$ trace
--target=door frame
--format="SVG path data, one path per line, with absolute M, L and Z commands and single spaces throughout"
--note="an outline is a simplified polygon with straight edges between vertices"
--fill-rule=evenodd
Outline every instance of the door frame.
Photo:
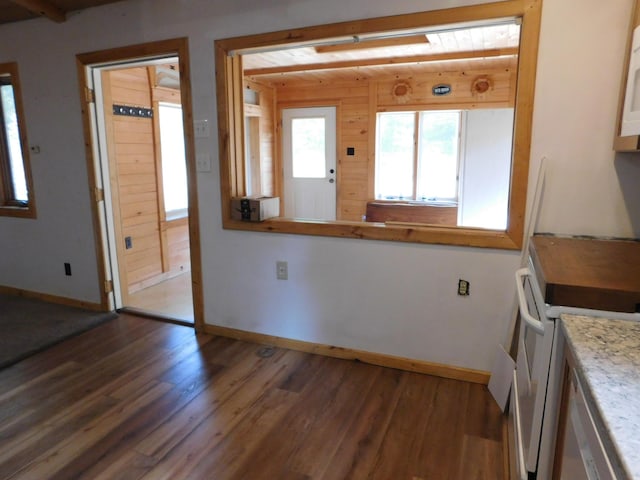
M 194 326 L 196 331 L 202 331 L 205 323 L 204 316 L 202 282 L 202 269 L 199 224 L 199 213 L 197 189 L 197 180 L 191 86 L 190 80 L 188 38 L 182 37 L 80 54 L 76 55 L 76 62 L 79 84 L 89 185 L 92 199 L 92 214 L 100 290 L 101 308 L 106 311 L 111 310 L 109 297 L 113 288 L 111 279 L 106 234 L 103 225 L 104 221 L 101 204 L 104 200 L 104 194 L 98 179 L 100 173 L 97 169 L 97 157 L 98 147 L 92 126 L 92 107 L 93 97 L 87 86 L 90 69 L 103 64 L 150 60 L 160 57 L 178 57 L 181 78 L 180 88 L 183 112 L 183 121 L 185 140 L 185 155 L 187 166 L 189 233 L 192 291 L 194 314 Z

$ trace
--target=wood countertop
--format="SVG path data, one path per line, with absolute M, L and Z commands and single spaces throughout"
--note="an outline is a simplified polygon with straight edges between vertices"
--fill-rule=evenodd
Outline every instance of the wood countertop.
M 552 305 L 558 305 L 624 312 L 637 312 L 640 308 L 640 241 L 628 240 L 609 240 L 578 237 L 563 237 L 537 235 L 531 238 L 530 253 L 539 283 L 546 302 Z

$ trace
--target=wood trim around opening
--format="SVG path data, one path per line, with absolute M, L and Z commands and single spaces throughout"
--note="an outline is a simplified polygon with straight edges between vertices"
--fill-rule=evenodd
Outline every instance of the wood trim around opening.
M 542 0 L 507 0 L 492 3 L 325 25 L 224 39 L 215 42 L 221 188 L 222 221 L 224 229 L 285 233 L 421 243 L 440 244 L 517 250 L 523 247 L 533 106 Z M 517 17 L 521 19 L 521 42 L 517 72 L 518 85 L 515 98 L 515 109 L 512 170 L 510 185 L 508 226 L 505 231 L 455 227 L 437 227 L 426 225 L 393 225 L 346 222 L 311 221 L 285 218 L 270 219 L 264 222 L 244 222 L 231 219 L 230 198 L 243 194 L 238 187 L 237 166 L 241 160 L 237 149 L 242 145 L 241 128 L 236 119 L 242 118 L 242 106 L 234 102 L 234 78 L 237 78 L 238 53 L 245 49 L 314 41 L 340 36 L 388 31 L 503 18 Z
M 91 132 L 91 110 L 85 94 L 88 70 L 93 65 L 121 62 L 127 60 L 142 60 L 161 57 L 177 56 L 179 60 L 180 81 L 180 96 L 182 101 L 185 142 L 185 153 L 187 164 L 187 178 L 189 193 L 189 228 L 191 271 L 194 314 L 194 324 L 196 331 L 202 331 L 204 326 L 204 311 L 202 281 L 201 242 L 200 233 L 194 134 L 188 38 L 184 37 L 80 54 L 76 56 L 76 61 L 82 107 L 83 126 L 85 141 L 89 184 L 92 192 L 97 191 L 96 186 L 97 173 L 95 169 L 96 163 Z M 108 309 L 108 292 L 103 286 L 106 278 L 105 249 L 101 239 L 101 228 L 99 218 L 99 198 L 93 197 L 92 208 L 99 279 L 101 287 L 101 307 Z
M 270 345 L 293 350 L 336 358 L 358 361 L 375 365 L 429 375 L 487 385 L 490 377 L 489 372 L 412 359 L 373 352 L 327 345 L 241 330 L 227 327 L 205 324 L 204 333 L 231 338 L 254 343 Z

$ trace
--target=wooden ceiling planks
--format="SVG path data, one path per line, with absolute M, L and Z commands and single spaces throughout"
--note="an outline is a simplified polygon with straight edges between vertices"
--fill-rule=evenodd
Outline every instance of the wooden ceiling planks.
M 0 0 L 0 24 L 24 21 L 42 16 L 58 23 L 65 21 L 67 13 L 115 2 L 123 0 Z
M 307 46 L 242 54 L 244 72 L 247 77 L 269 83 L 294 82 L 308 80 L 320 82 L 360 79 L 392 75 L 407 76 L 436 71 L 457 71 L 487 69 L 516 69 L 517 61 L 520 27 L 513 23 L 446 30 L 420 34 L 428 41 L 417 41 L 417 35 L 394 38 L 387 39 L 356 41 L 352 44 L 340 42 L 334 45 L 320 46 Z

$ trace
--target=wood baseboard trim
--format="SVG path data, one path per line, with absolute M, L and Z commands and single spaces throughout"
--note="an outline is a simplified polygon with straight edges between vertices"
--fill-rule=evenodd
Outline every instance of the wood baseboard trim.
M 16 296 L 41 300 L 47 302 L 85 309 L 94 311 L 103 312 L 108 311 L 99 303 L 88 302 L 70 298 L 31 291 L 0 285 L 0 294 Z
M 204 324 L 203 333 L 232 338 L 244 341 L 275 346 L 303 352 L 356 361 L 386 367 L 458 380 L 487 385 L 490 377 L 490 372 L 482 371 L 411 359 L 378 353 L 333 346 L 292 339 L 208 324 Z

